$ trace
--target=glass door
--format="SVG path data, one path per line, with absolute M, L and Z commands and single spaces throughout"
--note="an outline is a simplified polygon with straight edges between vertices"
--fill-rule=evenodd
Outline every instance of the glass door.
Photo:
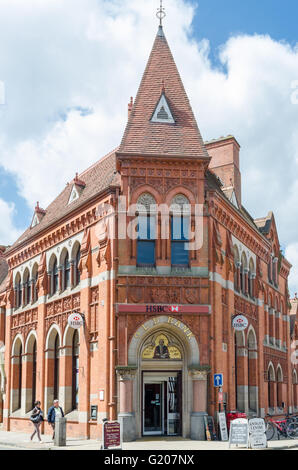
M 168 388 L 167 399 L 168 397 L 167 404 L 168 407 L 167 412 L 168 417 L 167 422 L 167 436 L 179 435 L 180 433 L 181 414 L 180 411 L 180 399 L 181 401 L 180 392 L 179 381 L 177 376 L 173 377 L 168 377 L 167 388 Z
M 143 414 L 144 418 L 143 429 L 143 435 L 163 435 L 163 382 L 157 383 L 144 383 L 144 410 Z

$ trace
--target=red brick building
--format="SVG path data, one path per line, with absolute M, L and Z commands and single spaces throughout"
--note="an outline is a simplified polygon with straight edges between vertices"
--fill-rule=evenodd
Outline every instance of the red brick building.
M 223 373 L 223 395 L 227 410 L 237 410 L 262 417 L 268 411 L 279 414 L 298 406 L 297 395 L 293 395 L 287 280 L 291 266 L 281 252 L 273 213 L 255 221 L 242 205 L 239 157 L 240 146 L 233 136 L 204 143 L 163 31 L 160 27 L 135 101 L 129 104 L 129 120 L 120 146 L 73 180 L 46 210 L 36 207 L 31 226 L 5 254 L 10 271 L 0 286 L 1 337 L 3 341 L 5 320 L 5 398 L 3 414 L 5 428 L 14 431 L 30 428 L 29 416 L 34 399 L 39 398 L 45 411 L 58 396 L 67 416 L 69 435 L 100 437 L 103 418 L 122 420 L 125 441 L 144 435 L 179 435 L 204 440 L 204 416 L 215 414 L 219 407 L 218 391 L 213 385 L 213 373 Z M 84 314 L 85 326 L 78 331 L 70 328 L 67 321 L 70 314 L 77 311 Z M 236 315 L 243 315 L 247 322 L 247 329 L 235 332 L 231 322 Z

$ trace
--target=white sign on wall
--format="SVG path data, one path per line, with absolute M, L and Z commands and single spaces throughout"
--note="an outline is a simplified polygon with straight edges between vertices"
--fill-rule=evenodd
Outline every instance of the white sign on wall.
M 232 324 L 233 328 L 237 331 L 241 331 L 245 330 L 248 326 L 248 321 L 246 317 L 242 315 L 237 315 L 237 316 L 233 318 Z
M 68 325 L 73 328 L 75 329 L 79 329 L 84 325 L 84 321 L 80 313 L 72 313 L 68 318 Z

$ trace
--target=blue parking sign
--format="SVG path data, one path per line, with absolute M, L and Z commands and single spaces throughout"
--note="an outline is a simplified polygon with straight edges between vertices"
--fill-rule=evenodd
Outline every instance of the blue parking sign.
M 214 374 L 214 387 L 222 387 L 223 385 L 223 374 L 221 373 L 217 374 Z

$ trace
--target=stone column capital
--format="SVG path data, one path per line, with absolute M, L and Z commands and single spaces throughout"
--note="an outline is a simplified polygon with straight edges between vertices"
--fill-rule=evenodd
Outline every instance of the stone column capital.
M 117 374 L 120 378 L 120 380 L 125 381 L 129 381 L 133 380 L 135 376 L 137 371 L 137 367 L 133 366 L 122 366 L 124 367 L 118 366 L 116 369 Z
M 207 381 L 207 379 L 209 371 L 208 369 L 191 369 L 189 370 L 189 374 L 195 382 L 195 380 L 198 380 L 203 381 Z

